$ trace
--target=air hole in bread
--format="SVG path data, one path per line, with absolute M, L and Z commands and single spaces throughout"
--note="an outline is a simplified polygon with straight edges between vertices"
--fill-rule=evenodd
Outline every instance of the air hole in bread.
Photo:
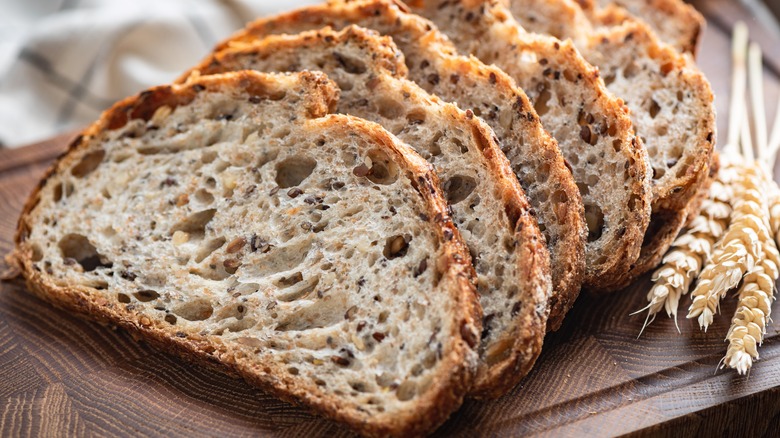
M 649 115 L 654 119 L 657 116 L 661 109 L 660 105 L 653 99 L 650 99 L 649 111 Z
M 213 313 L 214 309 L 210 302 L 204 298 L 192 299 L 192 301 L 183 303 L 176 307 L 172 310 L 176 315 L 190 321 L 200 321 L 208 319 Z
M 350 382 L 349 384 L 352 389 L 359 393 L 363 393 L 368 392 L 366 385 L 362 382 Z
M 209 205 L 214 202 L 215 198 L 208 190 L 201 188 L 194 193 L 194 199 L 201 204 L 205 205 Z
M 459 138 L 453 136 L 452 140 L 455 146 L 457 147 L 461 154 L 465 154 L 469 151 L 468 146 L 462 142 Z
M 93 151 L 85 155 L 78 164 L 71 169 L 71 174 L 77 178 L 82 178 L 88 175 L 94 171 L 104 159 L 106 154 L 103 149 L 98 149 L 100 150 Z
M 565 191 L 562 190 L 558 190 L 553 193 L 552 198 L 552 202 L 559 204 L 564 204 L 569 202 L 568 196 Z
M 219 265 L 211 264 L 206 267 L 191 269 L 188 273 L 210 280 L 217 281 L 221 281 L 229 278 L 231 274 L 227 273 L 224 269 L 220 269 Z
M 450 204 L 454 205 L 466 199 L 473 191 L 476 187 L 476 182 L 474 178 L 464 175 L 454 175 L 443 184 L 443 188 L 446 194 L 447 199 Z
M 334 58 L 344 71 L 350 74 L 357 75 L 363 74 L 367 71 L 367 67 L 365 63 L 361 60 L 338 52 L 334 52 L 333 55 Z
M 308 157 L 300 156 L 287 158 L 276 164 L 276 175 L 275 180 L 280 188 L 289 188 L 297 186 L 311 175 L 317 164 L 315 160 Z
M 217 157 L 217 153 L 215 150 L 211 149 L 204 149 L 201 154 L 201 162 L 205 164 L 208 164 L 213 162 Z
M 75 262 L 82 266 L 85 271 L 89 272 L 99 268 L 110 268 L 113 264 L 98 253 L 96 249 L 85 236 L 78 234 L 67 234 L 59 241 L 58 245 L 66 264 Z
M 423 157 L 430 161 L 430 158 L 440 156 L 442 152 L 439 142 L 444 135 L 441 131 L 437 131 L 433 137 L 428 146 L 428 151 L 422 151 Z
M 64 198 L 68 197 L 73 193 L 74 189 L 74 185 L 69 181 L 62 181 L 61 183 L 55 186 L 53 193 L 53 198 L 54 202 L 58 202 Z
M 220 248 L 225 244 L 226 240 L 224 237 L 217 237 L 219 238 L 212 239 L 204 243 L 198 250 L 196 254 L 194 259 L 195 263 L 200 263 L 215 251 Z
M 620 139 L 615 139 L 612 141 L 612 145 L 615 152 L 620 152 L 622 148 L 622 143 Z
M 421 109 L 414 109 L 406 114 L 407 123 L 411 125 L 416 125 L 423 124 L 426 119 L 426 112 Z
M 397 101 L 386 97 L 378 100 L 377 105 L 377 111 L 381 117 L 388 119 L 396 119 L 403 116 L 405 113 L 405 109 L 403 103 Z
M 660 167 L 655 167 L 655 166 L 652 168 L 653 172 L 652 178 L 654 179 L 658 179 L 662 178 L 665 174 L 666 170 Z
M 290 367 L 286 370 L 292 375 L 299 375 L 299 369 L 295 367 Z
M 175 315 L 169 314 L 164 317 L 164 319 L 165 321 L 172 325 L 175 325 L 177 321 L 177 319 Z
M 41 261 L 43 258 L 43 251 L 41 247 L 37 243 L 33 243 L 35 244 L 32 244 L 32 261 L 35 262 Z
M 236 319 L 226 324 L 223 329 L 231 332 L 236 333 L 249 329 L 253 327 L 257 324 L 257 321 L 251 318 L 244 318 L 242 319 Z
M 603 80 L 606 86 L 608 87 L 614 82 L 616 78 L 616 74 L 615 73 L 611 73 L 603 76 Z
M 152 290 L 140 290 L 132 295 L 139 301 L 143 302 L 147 302 L 152 301 L 158 299 L 160 295 L 156 291 Z
M 283 290 L 276 298 L 280 301 L 285 302 L 289 302 L 304 298 L 314 291 L 320 280 L 319 276 L 314 276 L 304 280 L 301 274 L 297 273 L 294 279 L 287 279 L 287 283 L 294 281 L 294 283 L 287 285 L 282 285 L 280 280 L 280 286 Z
M 294 285 L 302 281 L 303 281 L 303 276 L 301 272 L 297 272 L 287 277 L 281 277 L 276 283 L 278 287 L 282 288 L 286 288 Z
M 549 109 L 548 103 L 552 96 L 551 92 L 548 89 L 547 83 L 545 83 L 540 87 L 538 96 L 534 102 L 534 108 L 539 116 L 542 116 L 548 113 Z
M 549 178 L 549 174 L 550 168 L 549 164 L 545 163 L 544 162 L 539 168 L 536 174 L 536 181 L 541 184 L 542 184 L 546 183 Z M 573 156 L 576 157 L 576 155 Z
M 598 205 L 588 204 L 585 207 L 585 216 L 588 229 L 588 242 L 593 242 L 598 240 L 603 235 L 604 221 L 604 216 L 601 209 Z
M 212 177 L 208 177 L 205 182 L 205 183 L 207 187 L 212 189 L 216 188 L 216 179 Z
M 122 303 L 126 304 L 131 302 L 131 298 L 127 295 L 122 293 L 118 293 L 117 296 L 117 300 L 121 303 Z
M 364 176 L 374 183 L 382 185 L 388 185 L 394 183 L 398 178 L 398 166 L 383 152 L 379 150 L 370 150 L 367 155 L 367 159 L 360 165 L 353 170 L 353 174 L 357 176 Z
M 383 388 L 387 388 L 391 387 L 395 385 L 395 377 L 391 373 L 387 372 L 383 372 L 375 376 L 375 380 L 377 385 Z
M 677 100 L 680 102 L 682 102 L 684 99 L 684 93 L 680 90 L 681 91 L 677 91 L 676 96 Z
M 638 74 L 641 68 L 640 67 L 634 60 L 633 60 L 627 64 L 623 70 L 623 75 L 625 79 L 630 79 Z
M 290 135 L 291 131 L 291 130 L 288 126 L 284 126 L 272 132 L 272 137 L 278 139 L 283 139 Z
M 408 380 L 404 382 L 397 388 L 396 393 L 397 398 L 401 401 L 406 401 L 410 400 L 415 397 L 417 390 L 417 386 L 415 382 L 411 380 Z
M 383 252 L 384 257 L 388 259 L 393 259 L 405 256 L 407 253 L 411 239 L 411 236 L 396 235 L 396 236 L 387 237 Z
M 576 83 L 578 78 L 576 73 L 569 69 L 564 69 L 563 74 L 564 77 L 567 81 L 575 83 L 575 81 Z
M 205 229 L 207 225 L 213 218 L 216 213 L 216 209 L 209 209 L 194 213 L 182 221 L 172 227 L 171 231 L 171 235 L 177 231 L 181 231 L 187 233 L 191 236 L 195 235 L 202 236 L 205 234 Z

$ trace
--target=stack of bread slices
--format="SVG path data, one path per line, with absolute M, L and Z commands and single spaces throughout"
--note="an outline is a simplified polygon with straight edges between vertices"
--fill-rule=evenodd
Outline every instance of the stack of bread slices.
M 337 0 L 250 23 L 172 84 L 159 86 L 117 103 L 70 145 L 28 200 L 20 219 L 14 260 L 34 293 L 54 304 L 105 323 L 123 327 L 153 344 L 239 376 L 289 401 L 302 404 L 365 435 L 425 434 L 436 428 L 468 397 L 498 397 L 510 391 L 533 367 L 547 330 L 557 330 L 582 289 L 598 292 L 616 291 L 656 265 L 684 223 L 693 216 L 712 176 L 715 130 L 712 92 L 692 60 L 702 23 L 699 15 L 679 0 L 636 1 L 506 0 Z M 632 14 L 652 16 L 646 25 Z

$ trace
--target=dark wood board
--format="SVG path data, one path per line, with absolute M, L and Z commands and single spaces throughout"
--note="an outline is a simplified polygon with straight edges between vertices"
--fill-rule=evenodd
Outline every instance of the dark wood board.
M 736 300 L 725 300 L 721 314 L 707 333 L 700 332 L 695 322 L 679 318 L 681 335 L 663 314 L 637 339 L 644 317 L 628 314 L 644 306 L 649 283 L 647 276 L 627 290 L 603 298 L 581 297 L 560 331 L 547 337 L 541 358 L 530 375 L 507 396 L 491 401 L 468 400 L 435 435 L 442 436 L 513 436 L 529 434 L 578 437 L 632 434 L 643 436 L 778 436 L 780 425 L 780 318 L 771 326 L 749 378 L 715 368 L 727 348 L 724 339 Z M 343 428 L 276 399 L 237 380 L 194 366 L 132 340 L 126 333 L 83 322 L 30 296 L 19 281 L 0 283 L 0 436 L 125 435 L 178 436 L 350 436 Z M 0 150 L 0 255 L 10 250 L 17 216 L 25 198 L 49 163 L 67 146 L 69 134 L 44 143 L 14 150 Z M 715 5 L 732 3 L 718 0 L 702 7 L 711 21 L 703 40 L 699 58 L 716 91 L 721 139 L 725 139 L 730 65 L 728 27 L 743 10 L 733 5 L 719 9 Z M 773 66 L 766 70 L 767 111 L 772 118 L 780 92 L 780 81 Z M 766 55 L 769 62 L 780 65 L 776 41 Z

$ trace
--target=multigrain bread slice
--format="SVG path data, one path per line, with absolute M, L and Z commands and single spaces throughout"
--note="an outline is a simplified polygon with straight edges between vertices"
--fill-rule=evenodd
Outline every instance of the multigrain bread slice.
M 634 20 L 625 20 L 619 26 L 593 27 L 575 0 L 510 0 L 511 9 L 518 21 L 530 31 L 543 32 L 554 24 L 566 32 L 586 59 L 598 67 L 609 90 L 624 100 L 631 111 L 632 121 L 647 150 L 652 169 L 653 197 L 651 222 L 646 233 L 640 257 L 633 267 L 615 280 L 614 285 L 602 285 L 602 291 L 614 290 L 617 284 L 624 284 L 653 267 L 651 261 L 661 257 L 682 227 L 688 205 L 694 197 L 707 177 L 715 140 L 715 113 L 711 88 L 703 74 L 685 57 L 669 46 L 659 41 L 652 30 L 644 24 Z
M 156 87 L 116 104 L 82 134 L 56 163 L 30 197 L 19 220 L 14 258 L 34 294 L 56 305 L 108 324 L 123 327 L 158 347 L 225 370 L 290 401 L 299 403 L 367 435 L 407 435 L 428 433 L 460 405 L 476 369 L 481 313 L 472 285 L 468 252 L 449 216 L 445 196 L 430 165 L 378 125 L 348 116 L 324 116 L 336 104 L 337 89 L 323 74 L 271 75 L 242 72 L 194 80 L 186 85 Z M 369 161 L 372 172 L 359 172 Z
M 553 292 L 550 301 L 549 330 L 557 330 L 579 293 L 585 268 L 584 253 L 587 231 L 580 193 L 555 141 L 544 129 L 527 96 L 506 73 L 496 67 L 483 64 L 477 58 L 460 56 L 450 42 L 431 22 L 411 13 L 392 0 L 364 0 L 307 7 L 274 17 L 259 19 L 219 46 L 224 48 L 250 42 L 271 34 L 290 34 L 330 26 L 338 30 L 354 23 L 391 37 L 405 57 L 409 78 L 428 91 L 446 101 L 455 102 L 462 109 L 470 109 L 488 123 L 495 132 L 502 150 L 507 156 L 535 212 L 546 239 L 551 261 Z
M 403 79 L 406 69 L 402 56 L 390 39 L 358 27 L 351 26 L 337 32 L 329 28 L 292 35 L 271 36 L 242 47 L 233 47 L 212 55 L 192 70 L 195 76 L 247 69 L 269 72 L 314 69 L 322 70 L 342 88 L 337 111 L 377 122 L 411 146 L 434 166 L 441 180 L 455 221 L 471 254 L 477 276 L 477 289 L 485 315 L 481 337 L 479 368 L 471 396 L 497 396 L 511 389 L 531 368 L 540 352 L 544 335 L 550 291 L 549 256 L 544 246 L 544 240 L 529 210 L 529 206 L 505 156 L 500 151 L 490 128 L 470 111 L 465 112 L 427 93 L 411 81 Z
M 596 289 L 611 283 L 629 269 L 638 258 L 644 233 L 650 218 L 651 187 L 647 154 L 640 141 L 634 134 L 627 108 L 607 90 L 596 69 L 585 61 L 569 41 L 560 41 L 552 37 L 525 32 L 514 20 L 509 10 L 499 0 L 415 0 L 410 5 L 413 10 L 431 19 L 455 44 L 461 52 L 474 54 L 485 63 L 493 63 L 511 75 L 530 97 L 544 125 L 557 141 L 581 191 L 589 230 L 586 252 L 586 285 Z
M 600 24 L 618 24 L 627 19 L 640 19 L 648 23 L 664 42 L 671 45 L 680 52 L 696 55 L 699 41 L 706 25 L 706 20 L 693 6 L 686 3 L 682 0 L 576 0 L 588 13 L 593 21 Z

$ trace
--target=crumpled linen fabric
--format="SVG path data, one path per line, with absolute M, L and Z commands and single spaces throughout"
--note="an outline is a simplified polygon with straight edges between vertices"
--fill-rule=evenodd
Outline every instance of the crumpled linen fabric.
M 0 127 L 0 146 L 17 147 L 51 137 L 59 133 L 84 127 L 99 117 L 101 112 L 115 102 L 151 86 L 168 83 L 206 56 L 215 45 L 254 19 L 321 2 L 323 0 L 135 0 L 127 2 L 112 0 L 0 0 Z

